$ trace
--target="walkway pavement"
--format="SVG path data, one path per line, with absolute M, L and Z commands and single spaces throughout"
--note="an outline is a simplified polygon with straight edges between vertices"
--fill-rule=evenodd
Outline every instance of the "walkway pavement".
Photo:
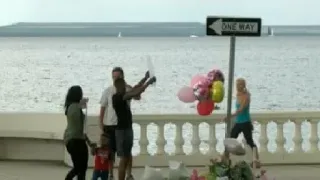
M 0 161 L 0 180 L 53 180 L 63 180 L 65 175 L 69 168 L 61 164 L 49 162 L 20 162 L 4 161 Z M 320 180 L 320 165 L 316 165 L 310 166 L 304 165 L 306 166 L 269 166 L 264 169 L 268 169 L 268 173 L 274 174 L 277 180 Z M 132 171 L 137 180 L 140 178 L 144 168 L 136 168 Z M 87 180 L 90 180 L 92 169 L 88 170 L 88 175 Z M 201 171 L 205 168 L 197 168 Z M 190 171 L 194 168 L 189 167 Z M 163 169 L 166 171 L 168 169 Z

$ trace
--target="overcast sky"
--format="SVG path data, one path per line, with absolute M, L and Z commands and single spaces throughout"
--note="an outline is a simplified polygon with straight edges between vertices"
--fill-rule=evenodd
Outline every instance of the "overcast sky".
M 41 22 L 98 22 L 123 21 L 127 22 L 138 21 L 190 21 L 205 22 L 205 16 L 210 15 L 244 16 L 251 17 L 262 17 L 263 23 L 268 25 L 273 24 L 296 24 L 294 25 L 320 24 L 320 14 L 318 10 L 320 7 L 320 0 L 0 0 L 0 25 L 9 24 L 16 22 L 26 21 Z

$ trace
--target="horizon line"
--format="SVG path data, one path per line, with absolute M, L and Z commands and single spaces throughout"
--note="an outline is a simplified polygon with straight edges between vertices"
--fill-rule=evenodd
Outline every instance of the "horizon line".
M 40 23 L 38 24 L 45 23 L 59 23 L 63 24 L 82 23 L 84 24 L 89 23 L 93 24 L 96 23 L 197 23 L 205 25 L 206 24 L 205 22 L 189 21 L 94 21 L 90 22 L 72 21 L 47 21 L 49 22 L 41 21 L 23 21 L 19 22 L 13 23 L 7 25 L 15 25 L 21 23 L 36 23 L 34 24 Z M 306 25 L 298 24 L 262 24 L 262 26 L 320 26 L 320 24 L 304 24 Z

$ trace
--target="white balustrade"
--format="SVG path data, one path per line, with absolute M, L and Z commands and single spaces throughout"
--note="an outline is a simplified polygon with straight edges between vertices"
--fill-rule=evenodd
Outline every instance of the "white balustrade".
M 276 153 L 281 154 L 285 152 L 284 146 L 285 142 L 283 127 L 284 121 L 275 121 L 277 125 L 277 132 L 276 141 L 275 139 L 277 147 L 276 148 Z
M 179 122 L 175 123 L 176 125 L 176 134 L 174 142 L 175 146 L 175 155 L 183 155 L 185 154 L 183 149 L 184 141 L 182 134 L 182 128 L 183 122 Z
M 296 123 L 295 124 L 295 134 L 293 139 L 294 143 L 294 153 L 298 153 L 299 154 L 303 152 L 302 145 L 303 140 L 302 135 L 301 129 L 302 127 L 302 121 L 304 120 L 297 120 L 292 122 Z
M 319 141 L 318 130 L 318 124 L 319 120 L 317 119 L 312 119 L 310 120 L 311 128 L 310 144 L 310 148 L 309 152 L 312 153 L 318 153 L 319 149 L 318 146 Z
M 213 122 L 209 123 L 209 149 L 208 153 L 209 155 L 212 154 L 217 154 L 216 146 L 218 141 L 217 142 L 216 134 L 216 130 L 215 123 L 211 123 Z
M 139 142 L 140 150 L 140 155 L 148 155 L 148 151 L 147 148 L 149 144 L 149 142 L 147 136 L 147 123 L 141 123 L 139 124 L 140 126 L 140 133 L 141 131 L 140 136 Z
M 158 134 L 156 142 L 157 148 L 157 153 L 155 154 L 160 155 L 164 155 L 166 154 L 164 149 L 166 142 L 164 135 L 164 127 L 165 123 L 163 122 L 156 122 L 156 123 L 158 126 Z
M 199 123 L 197 122 L 191 122 L 192 126 L 192 138 L 191 142 L 192 146 L 192 153 L 190 154 L 195 155 L 196 155 L 200 154 L 200 150 L 199 147 L 201 143 L 199 133 Z
M 219 155 L 221 151 L 218 152 L 216 146 L 222 146 L 223 139 L 217 139 L 217 132 L 222 136 L 226 133 L 220 120 L 225 115 L 221 114 L 215 114 L 211 116 L 203 117 L 196 115 L 138 115 L 134 116 L 134 123 L 140 125 L 140 139 L 139 143 L 140 149 L 140 153 L 135 156 L 134 166 L 144 166 L 146 163 L 155 166 L 162 166 L 167 165 L 167 160 L 179 160 L 183 161 L 188 165 L 204 165 L 209 163 L 208 159 Z M 317 127 L 320 120 L 320 112 L 268 112 L 264 113 L 253 113 L 251 118 L 260 124 L 260 134 L 259 138 L 254 140 L 257 142 L 261 161 L 266 164 L 288 164 L 311 163 L 320 163 L 320 152 L 318 148 L 318 144 L 319 140 Z M 291 141 L 293 141 L 293 152 L 287 151 L 285 147 L 287 137 L 284 133 L 284 125 L 289 122 L 293 122 L 296 126 L 290 132 L 294 131 L 294 135 Z M 302 126 L 303 122 L 310 122 L 311 128 L 306 132 L 310 132 L 310 149 L 306 151 L 302 148 L 303 142 Z M 146 138 L 148 125 L 152 124 L 158 128 L 157 138 L 153 140 Z M 174 152 L 165 152 L 165 146 L 169 142 L 164 138 L 168 134 L 172 135 L 174 146 Z M 157 149 L 152 153 L 147 151 L 147 145 L 152 143 L 157 145 Z M 208 147 L 200 148 L 202 138 L 201 134 L 207 136 L 209 140 L 204 140 Z M 183 147 L 188 141 L 191 146 L 192 152 L 186 153 Z M 166 129 L 165 124 L 175 124 L 175 132 L 169 132 L 173 129 Z M 182 127 L 187 123 L 191 124 L 191 128 L 186 130 Z M 267 138 L 270 134 L 274 133 L 274 140 Z M 199 128 L 202 123 L 207 124 L 206 128 Z M 91 122 L 97 121 L 97 117 L 91 117 Z M 276 124 L 275 128 L 271 128 L 271 122 Z M 182 133 L 187 133 L 188 138 L 184 139 L 185 134 Z M 268 148 L 269 142 L 272 148 Z M 252 150 L 248 149 L 249 153 Z
M 224 114 L 214 114 L 211 116 L 203 117 L 196 115 L 138 115 L 134 116 L 134 122 L 141 128 L 134 128 L 135 137 L 140 137 L 134 147 L 134 152 L 140 152 L 134 155 L 134 166 L 144 166 L 147 164 L 154 166 L 166 166 L 168 160 L 179 160 L 191 166 L 205 165 L 209 163 L 209 159 L 219 155 L 223 150 L 223 138 L 225 133 L 224 126 L 220 121 L 224 116 Z M 295 112 L 278 112 L 252 113 L 252 118 L 260 125 L 260 129 L 257 129 L 259 136 L 255 141 L 259 148 L 261 162 L 267 164 L 312 164 L 316 163 L 320 164 L 319 137 L 318 129 L 320 118 L 320 112 L 310 112 L 299 111 Z M 62 136 L 66 121 L 64 116 L 60 114 L 12 113 L 0 114 L 0 122 L 3 130 L 0 129 L 0 136 L 1 143 L 6 147 L 0 148 L 0 157 L 4 159 L 12 157 L 19 157 L 24 154 L 4 151 L 15 147 L 13 141 L 17 141 L 12 137 L 19 136 L 19 144 L 24 144 L 41 143 L 43 142 L 42 146 L 46 146 L 51 147 L 50 143 L 54 143 L 54 146 L 57 152 L 55 159 L 59 159 L 59 154 L 64 147 Z M 100 132 L 97 115 L 88 117 L 88 135 L 92 141 L 98 141 Z M 36 137 L 37 133 L 52 132 L 55 131 L 57 135 L 55 139 L 51 141 L 45 140 L 38 141 L 37 139 L 46 139 L 40 136 Z M 71 164 L 66 151 L 61 157 L 67 164 Z M 151 128 L 153 130 L 158 129 L 156 134 L 152 132 L 153 137 L 147 137 Z M 285 129 L 288 122 L 293 123 L 295 128 Z M 29 135 L 23 139 L 20 132 L 28 132 Z M 40 155 L 37 151 L 29 152 L 28 157 L 33 157 L 32 153 Z M 30 121 L 26 125 L 17 127 L 16 124 L 22 124 L 27 121 Z M 186 128 L 185 124 L 190 124 L 191 128 Z M 283 133 L 293 133 L 293 137 Z M 42 155 L 41 159 L 50 158 Z M 91 156 L 90 162 L 91 166 L 93 161 Z M 27 149 L 21 146 L 20 150 Z M 46 124 L 51 124 L 47 128 Z M 10 152 L 10 157 L 6 155 Z M 187 151 L 191 148 L 191 152 Z M 51 154 L 55 152 L 50 151 Z
M 267 135 L 267 127 L 268 121 L 265 119 L 261 119 L 263 120 L 259 121 L 261 130 L 259 140 L 260 145 L 259 149 L 260 153 L 264 154 L 269 152 L 267 147 L 269 141 Z

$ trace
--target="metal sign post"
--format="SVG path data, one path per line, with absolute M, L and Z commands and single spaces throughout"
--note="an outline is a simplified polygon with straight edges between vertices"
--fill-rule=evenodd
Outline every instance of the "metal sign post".
M 230 137 L 231 130 L 233 126 L 232 123 L 231 115 L 232 113 L 232 99 L 233 85 L 234 77 L 235 59 L 235 50 L 236 38 L 235 36 L 231 36 L 230 39 L 230 45 L 229 64 L 229 70 L 228 79 L 228 83 L 227 108 L 227 119 L 226 126 L 227 124 L 226 131 L 226 137 Z
M 230 137 L 232 126 L 232 121 L 231 117 L 232 109 L 232 94 L 234 77 L 235 61 L 235 52 L 236 36 L 261 36 L 261 25 L 262 23 L 261 18 L 243 18 L 223 17 L 211 16 L 207 17 L 206 28 L 206 36 L 230 36 L 230 51 L 229 64 L 228 85 L 227 114 L 227 118 L 226 137 Z

